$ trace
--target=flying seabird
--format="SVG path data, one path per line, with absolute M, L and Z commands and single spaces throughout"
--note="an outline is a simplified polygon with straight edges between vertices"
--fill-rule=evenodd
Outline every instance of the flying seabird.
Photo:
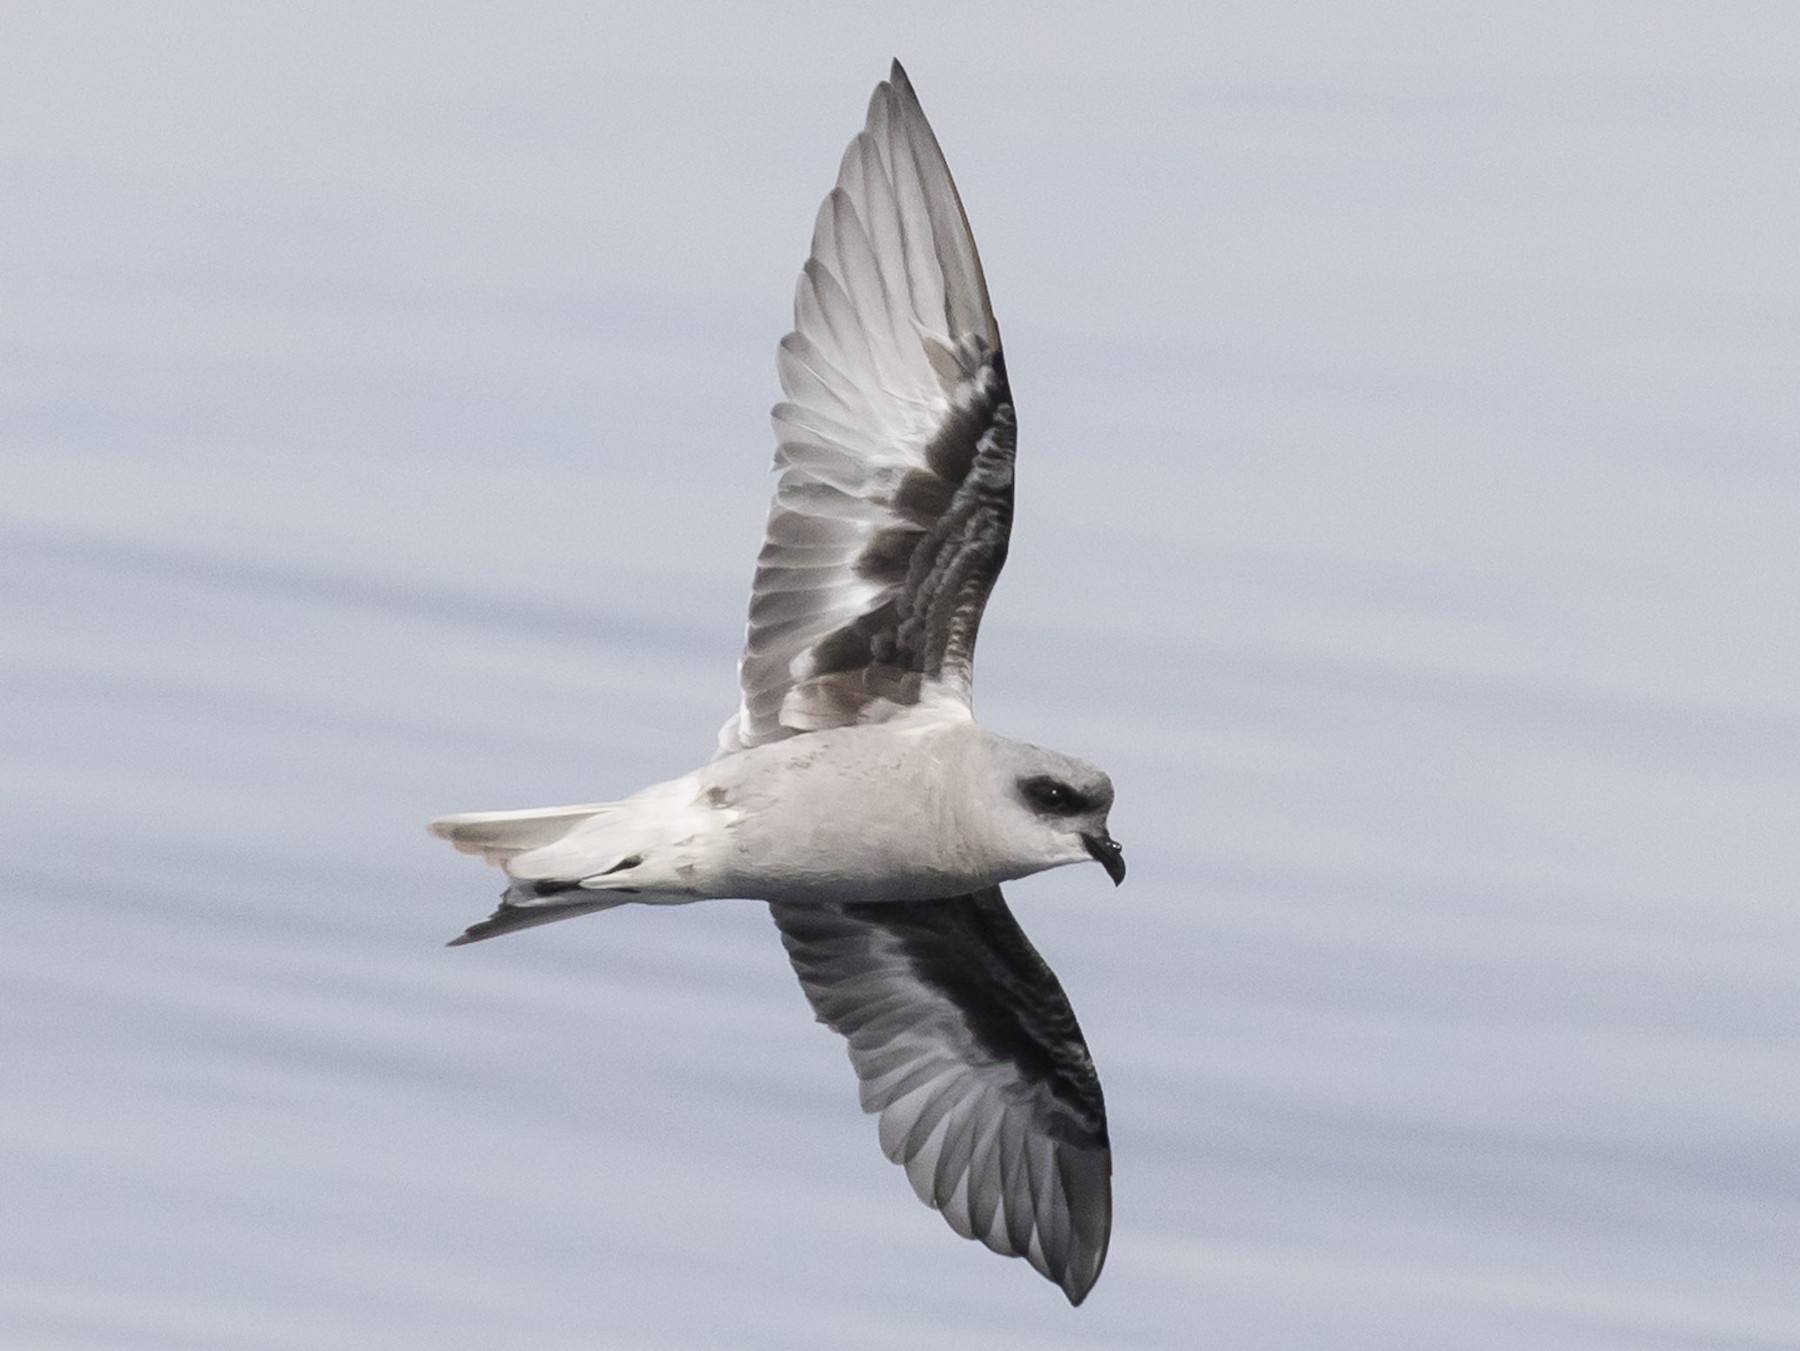
M 458 945 L 630 902 L 661 904 L 730 897 L 766 900 L 816 1017 L 847 1038 L 865 1111 L 878 1114 L 881 1147 L 958 1233 L 1028 1261 L 1078 1305 L 1099 1277 L 1111 1226 L 1111 1158 L 1101 1089 L 1080 1028 L 1058 981 L 1007 910 L 999 884 L 1063 864 L 1097 860 L 1116 885 L 1126 876 L 1121 849 L 1107 830 L 1113 784 L 1090 763 L 985 731 L 972 718 L 972 661 L 978 623 L 1007 551 L 1013 504 L 1015 420 L 1002 349 L 973 237 L 945 160 L 902 67 L 894 63 L 820 210 L 777 366 L 786 399 L 773 410 L 779 476 L 756 569 L 740 671 L 741 705 L 720 731 L 716 756 L 697 770 L 612 803 L 448 816 L 431 831 L 505 871 L 511 881 L 497 911 L 453 941 Z

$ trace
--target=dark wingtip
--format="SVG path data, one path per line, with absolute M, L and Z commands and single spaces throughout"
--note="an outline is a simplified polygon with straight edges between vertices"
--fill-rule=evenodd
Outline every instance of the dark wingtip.
M 1100 1264 L 1095 1264 L 1085 1269 L 1072 1262 L 1057 1282 L 1071 1306 L 1080 1307 L 1099 1280 Z
M 1090 1261 L 1071 1261 L 1057 1282 L 1072 1307 L 1079 1307 L 1097 1284 L 1105 1263 L 1107 1241 L 1110 1236 L 1102 1237 L 1099 1253 Z

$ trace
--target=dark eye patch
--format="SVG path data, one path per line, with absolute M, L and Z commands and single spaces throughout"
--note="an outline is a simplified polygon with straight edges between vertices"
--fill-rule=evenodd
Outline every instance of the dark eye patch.
M 1049 776 L 1034 776 L 1019 781 L 1019 790 L 1023 798 L 1036 809 L 1046 814 L 1068 816 L 1082 814 L 1093 807 L 1091 799 L 1067 783 Z

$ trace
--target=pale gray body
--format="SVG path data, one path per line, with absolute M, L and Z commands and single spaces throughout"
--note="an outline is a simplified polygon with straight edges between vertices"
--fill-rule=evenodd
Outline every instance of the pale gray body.
M 511 880 L 498 911 L 455 941 L 462 944 L 629 902 L 678 903 L 729 896 L 766 900 L 816 1016 L 847 1037 L 865 1109 L 879 1114 L 882 1148 L 957 1232 L 1028 1261 L 1079 1304 L 1100 1274 L 1111 1228 L 1110 1163 L 1103 1099 L 1083 1036 L 1058 982 L 1009 914 L 999 883 L 1090 858 L 1121 882 L 1123 854 L 1107 832 L 1113 785 L 1092 764 L 986 732 L 972 720 L 972 661 L 979 620 L 1005 558 L 1011 522 L 1016 425 L 999 334 L 956 187 L 909 83 L 896 62 L 821 209 L 777 366 L 787 399 L 774 409 L 779 476 L 752 593 L 738 709 L 719 732 L 719 755 L 696 770 L 614 802 L 443 817 L 432 831 L 503 869 Z
M 466 852 L 481 854 L 521 883 L 571 882 L 583 897 L 560 890 L 511 900 L 522 928 L 571 903 L 591 907 L 600 892 L 651 903 L 734 897 L 796 903 L 923 900 L 962 895 L 1053 867 L 1094 858 L 1086 837 L 1104 836 L 1112 786 L 1103 773 L 1083 762 L 993 734 L 969 720 L 915 712 L 881 723 L 828 729 L 722 756 L 680 778 L 651 786 L 620 802 L 559 809 L 552 823 L 535 814 L 468 814 L 434 821 L 432 830 Z M 1013 793 L 1019 778 L 1054 774 L 1094 795 L 1093 808 L 1048 821 Z M 541 844 L 529 828 L 539 822 L 551 827 Z

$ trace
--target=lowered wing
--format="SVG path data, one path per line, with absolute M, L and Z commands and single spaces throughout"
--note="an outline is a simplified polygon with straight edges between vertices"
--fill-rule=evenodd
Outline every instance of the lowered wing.
M 1111 1160 L 1101 1088 L 1077 1021 L 1055 976 L 1017 925 L 996 887 L 968 896 L 935 901 L 770 906 L 796 972 L 819 1019 L 847 1038 L 865 1111 L 879 1114 L 879 1137 L 887 1157 L 903 1165 L 917 1194 L 962 1234 L 1006 1255 L 1023 1256 L 1078 1305 L 1097 1279 L 1105 1258 L 1111 1226 Z

